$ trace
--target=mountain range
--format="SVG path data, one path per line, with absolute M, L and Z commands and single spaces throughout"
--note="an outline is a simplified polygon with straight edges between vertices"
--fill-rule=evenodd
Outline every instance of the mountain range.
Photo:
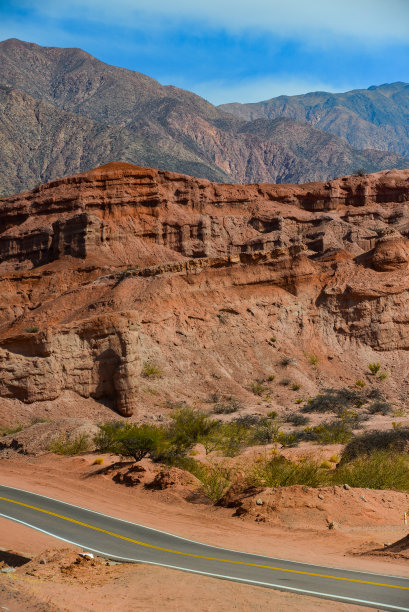
M 351 144 L 344 133 L 334 134 L 318 121 L 314 124 L 299 110 L 293 117 L 277 109 L 268 116 L 235 116 L 238 112 L 248 114 L 247 105 L 226 105 L 218 108 L 191 92 L 171 86 L 165 86 L 143 74 L 105 64 L 82 50 L 45 47 L 13 39 L 0 42 L 0 196 L 34 187 L 57 177 L 74 174 L 114 160 L 179 172 L 223 183 L 247 183 L 251 182 L 292 183 L 326 180 L 362 169 L 367 172 L 409 166 L 409 147 L 403 144 L 392 147 L 400 132 L 408 138 L 407 107 L 402 102 L 401 115 L 396 111 L 395 128 L 390 133 L 390 143 Z M 390 93 L 396 107 L 409 91 Z M 384 123 L 376 128 L 388 132 L 389 113 L 385 111 Z
M 360 149 L 374 149 L 394 152 L 405 156 L 409 156 L 409 83 L 397 82 L 344 93 L 315 92 L 296 96 L 281 96 L 257 103 L 244 104 L 234 103 L 222 105 L 218 107 L 246 121 L 262 119 L 275 119 L 279 117 L 286 117 L 290 119 L 307 123 L 314 127 L 344 139 L 353 147 Z

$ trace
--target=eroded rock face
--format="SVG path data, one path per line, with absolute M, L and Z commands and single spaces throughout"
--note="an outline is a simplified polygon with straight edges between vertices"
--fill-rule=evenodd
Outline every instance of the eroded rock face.
M 128 314 L 100 316 L 83 320 L 77 325 L 61 327 L 58 332 L 49 330 L 37 333 L 28 331 L 24 334 L 7 338 L 2 342 L 0 350 L 0 367 L 2 374 L 0 385 L 0 397 L 15 397 L 27 403 L 43 400 L 54 400 L 66 389 L 75 390 L 81 397 L 110 398 L 114 400 L 117 411 L 124 416 L 130 416 L 135 408 L 133 384 L 140 372 L 138 349 L 138 328 L 133 313 Z
M 248 387 L 250 377 L 278 366 L 277 346 L 268 339 L 273 335 L 281 339 L 278 350 L 302 357 L 311 350 L 323 357 L 345 355 L 345 373 L 357 354 L 380 350 L 404 364 L 406 357 L 398 351 L 409 351 L 409 239 L 409 171 L 388 171 L 362 177 L 346 177 L 326 183 L 302 185 L 223 185 L 166 172 L 114 163 L 90 172 L 53 182 L 38 189 L 0 201 L 0 397 L 16 398 L 25 403 L 57 399 L 64 390 L 74 391 L 81 397 L 109 401 L 124 417 L 141 411 L 147 392 L 170 397 L 196 397 L 222 385 L 237 392 Z M 149 379 L 143 376 L 143 363 L 152 361 L 160 364 L 164 377 L 161 390 L 149 389 Z
M 404 271 L 408 269 L 409 257 L 409 240 L 397 232 L 382 237 L 376 241 L 372 258 L 372 262 L 375 269 L 379 271 L 391 271 L 400 270 Z

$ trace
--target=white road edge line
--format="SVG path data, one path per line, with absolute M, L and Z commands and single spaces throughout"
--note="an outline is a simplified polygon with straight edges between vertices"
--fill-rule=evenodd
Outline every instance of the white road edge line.
M 379 576 L 387 578 L 408 579 L 406 576 L 399 576 L 388 574 L 380 574 L 380 573 L 355 570 L 331 566 L 321 566 L 316 564 L 273 557 L 255 553 L 246 552 L 234 549 L 229 549 L 193 540 L 151 527 L 116 517 L 84 507 L 69 503 L 52 497 L 6 485 L 0 484 L 0 487 L 3 487 L 51 500 L 71 507 L 76 508 L 108 518 L 120 521 L 125 523 L 170 536 L 188 542 L 215 549 L 222 551 L 237 553 L 257 557 L 294 564 L 304 565 L 311 567 L 334 570 L 342 572 L 375 576 Z
M 395 610 L 403 612 L 408 612 L 409 608 L 406 608 L 373 601 L 357 599 L 339 595 L 335 595 L 318 592 L 292 587 L 248 579 L 243 579 L 214 573 L 199 571 L 172 565 L 122 557 L 114 555 L 89 547 L 85 547 L 81 544 L 71 541 L 35 526 L 4 514 L 0 513 L 1 516 L 34 529 L 43 533 L 84 549 L 99 554 L 104 555 L 105 557 L 133 563 L 141 563 L 173 569 L 201 575 L 219 578 L 242 583 L 246 583 L 261 586 L 299 593 L 316 596 L 326 599 L 330 599 L 346 601 L 353 603 L 363 604 L 378 607 L 380 606 L 385 609 Z

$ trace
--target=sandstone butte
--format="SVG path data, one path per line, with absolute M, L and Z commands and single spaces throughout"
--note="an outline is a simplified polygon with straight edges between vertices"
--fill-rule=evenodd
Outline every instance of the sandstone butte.
M 72 402 L 97 401 L 126 416 L 144 417 L 170 400 L 203 401 L 212 392 L 230 393 L 256 405 L 258 398 L 248 390 L 252 381 L 280 371 L 283 356 L 292 356 L 291 374 L 311 393 L 321 385 L 351 384 L 365 373 L 369 361 L 380 361 L 391 374 L 386 388 L 398 401 L 407 397 L 409 333 L 409 170 L 390 170 L 364 176 L 348 176 L 322 183 L 299 185 L 227 185 L 122 163 L 111 163 L 91 171 L 45 184 L 33 190 L 0 199 L 0 402 L 28 408 L 34 403 L 57 402 L 68 392 Z M 163 372 L 160 378 L 143 377 L 145 363 L 152 363 Z M 318 356 L 320 368 L 312 368 L 308 355 Z

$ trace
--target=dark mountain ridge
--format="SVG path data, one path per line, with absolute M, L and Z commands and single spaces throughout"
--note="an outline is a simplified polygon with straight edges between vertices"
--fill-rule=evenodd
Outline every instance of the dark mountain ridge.
M 72 174 L 115 160 L 203 177 L 217 182 L 246 183 L 251 182 L 292 183 L 325 180 L 363 168 L 368 172 L 391 168 L 409 167 L 409 160 L 392 153 L 355 150 L 341 139 L 293 119 L 283 118 L 250 122 L 219 109 L 195 94 L 172 86 L 164 86 L 146 75 L 103 63 L 82 50 L 46 47 L 11 39 L 0 43 L 0 196 L 23 190 L 54 178 Z
M 359 149 L 370 148 L 393 152 L 403 155 L 409 155 L 409 84 L 402 82 L 372 86 L 367 89 L 354 90 L 343 93 L 315 92 L 294 96 L 281 96 L 257 103 L 242 104 L 236 103 L 222 105 L 218 107 L 243 120 L 287 118 L 307 123 L 315 127 L 344 139 L 352 146 Z

